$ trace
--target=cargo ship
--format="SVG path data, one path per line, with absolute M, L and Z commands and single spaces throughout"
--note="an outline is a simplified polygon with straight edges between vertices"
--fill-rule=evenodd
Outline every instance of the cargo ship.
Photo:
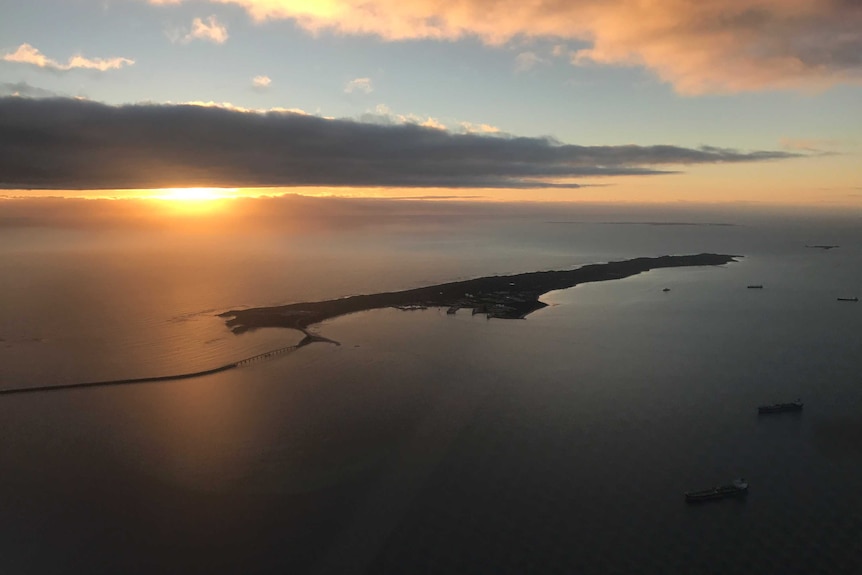
M 685 492 L 685 502 L 694 503 L 731 497 L 741 496 L 747 494 L 748 488 L 748 484 L 743 477 L 735 480 L 730 484 L 719 486 L 707 490 Z
M 798 398 L 796 401 L 785 403 L 780 403 L 769 405 L 763 405 L 758 407 L 758 413 L 760 414 L 793 411 L 801 411 L 803 408 L 803 403 Z

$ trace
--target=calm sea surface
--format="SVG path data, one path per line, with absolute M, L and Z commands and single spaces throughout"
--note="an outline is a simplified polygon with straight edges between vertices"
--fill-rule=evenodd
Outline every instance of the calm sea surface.
M 862 217 L 693 213 L 675 223 L 731 223 L 736 225 L 670 225 L 649 215 L 513 212 L 509 219 L 441 218 L 425 223 L 285 236 L 14 227 L 0 228 L 0 388 L 161 375 L 205 369 L 299 341 L 301 334 L 272 328 L 234 337 L 215 314 L 228 309 L 404 289 L 479 276 L 556 269 L 631 257 L 711 251 L 746 256 L 724 267 L 670 269 L 546 294 L 547 307 L 521 321 L 489 320 L 469 312 L 377 310 L 330 320 L 313 329 L 342 345 L 318 344 L 251 366 L 193 380 L 0 397 L 0 573 L 755 573 L 862 573 L 862 304 L 837 302 L 836 297 L 862 296 Z M 747 498 L 687 507 L 682 492 L 725 483 L 741 475 L 751 483 Z M 756 405 L 801 397 L 805 412 L 758 418 Z M 840 244 L 828 252 L 805 244 Z

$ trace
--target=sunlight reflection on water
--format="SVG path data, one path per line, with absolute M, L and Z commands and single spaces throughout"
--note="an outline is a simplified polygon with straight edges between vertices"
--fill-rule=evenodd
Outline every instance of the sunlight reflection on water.
M 3 398 L 0 402 L 0 499 L 4 566 L 27 566 L 38 572 L 154 572 L 154 564 L 180 565 L 184 573 L 309 571 L 323 561 L 347 562 L 344 572 L 503 572 L 528 560 L 541 572 L 667 572 L 668 565 L 681 572 L 769 570 L 777 557 L 792 557 L 799 573 L 834 564 L 858 567 L 853 525 L 843 520 L 862 508 L 855 486 L 862 461 L 832 436 L 853 433 L 860 396 L 858 340 L 861 308 L 834 299 L 862 291 L 860 229 L 722 227 L 530 225 L 467 222 L 418 238 L 406 229 L 365 235 L 353 232 L 312 237 L 218 238 L 144 232 L 76 233 L 61 241 L 11 233 L 0 245 L 0 317 L 0 384 L 37 384 L 188 371 L 297 342 L 300 333 L 269 328 L 235 337 L 215 314 L 234 307 L 275 304 L 413 287 L 465 277 L 568 267 L 592 261 L 707 250 L 745 254 L 743 261 L 718 268 L 659 270 L 619 281 L 583 285 L 542 297 L 550 306 L 521 321 L 488 320 L 468 312 L 378 310 L 329 320 L 313 328 L 342 345 L 315 344 L 274 360 L 199 379 Z M 687 509 L 680 494 L 743 474 L 752 482 L 746 503 Z M 807 410 L 798 418 L 758 419 L 755 405 L 802 396 Z M 843 248 L 821 252 L 804 248 L 810 237 L 826 237 Z

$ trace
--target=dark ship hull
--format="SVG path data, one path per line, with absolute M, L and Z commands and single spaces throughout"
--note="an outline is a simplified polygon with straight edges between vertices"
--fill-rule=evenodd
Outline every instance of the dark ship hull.
M 748 483 L 741 479 L 737 479 L 731 484 L 720 486 L 705 490 L 686 492 L 685 497 L 686 502 L 691 503 L 697 503 L 733 497 L 738 497 L 746 495 L 748 491 Z
M 787 412 L 797 412 L 803 410 L 803 403 L 798 401 L 795 402 L 775 404 L 771 405 L 758 406 L 758 413 L 763 414 Z

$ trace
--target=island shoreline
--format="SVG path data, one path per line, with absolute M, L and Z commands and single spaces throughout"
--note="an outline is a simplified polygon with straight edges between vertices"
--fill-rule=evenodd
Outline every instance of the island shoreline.
M 340 345 L 338 342 L 308 331 L 308 326 L 343 315 L 382 308 L 418 309 L 430 307 L 448 307 L 452 313 L 462 308 L 472 308 L 474 312 L 502 319 L 523 319 L 532 312 L 547 306 L 537 298 L 548 292 L 591 282 L 621 279 L 654 269 L 677 267 L 716 266 L 736 261 L 737 256 L 704 253 L 695 255 L 642 258 L 582 266 L 573 270 L 536 272 L 499 276 L 492 276 L 434 285 L 403 291 L 353 296 L 332 300 L 228 311 L 218 315 L 227 318 L 226 325 L 236 334 L 262 327 L 284 327 L 303 331 L 304 337 L 299 343 L 231 362 L 214 368 L 193 372 L 146 377 L 0 389 L 0 396 L 89 388 L 175 381 L 201 377 L 234 369 L 318 342 Z
M 446 307 L 451 314 L 462 308 L 469 308 L 490 318 L 511 319 L 522 319 L 531 313 L 546 306 L 539 298 L 550 291 L 570 288 L 580 284 L 626 278 L 654 269 L 679 267 L 718 266 L 737 261 L 738 255 L 703 253 L 692 255 L 668 255 L 656 257 L 643 257 L 620 261 L 586 265 L 572 270 L 531 272 L 498 276 L 489 276 L 399 291 L 360 295 L 314 302 L 303 302 L 277 306 L 232 310 L 218 314 L 235 335 L 259 328 L 278 327 L 306 331 L 309 326 L 343 315 L 384 308 L 419 309 L 430 307 Z

